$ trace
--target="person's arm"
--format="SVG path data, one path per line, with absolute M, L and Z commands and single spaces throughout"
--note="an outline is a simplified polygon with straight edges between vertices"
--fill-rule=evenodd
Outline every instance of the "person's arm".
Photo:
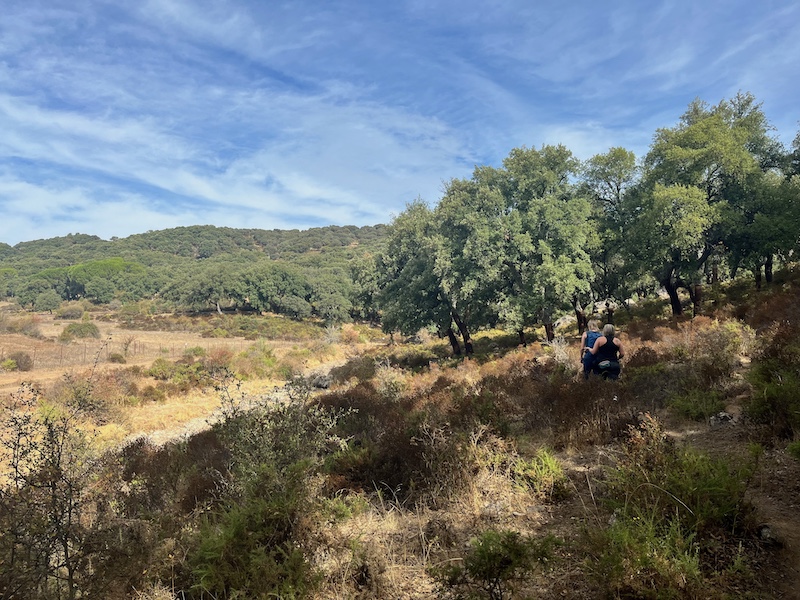
M 581 342 L 581 353 L 583 353 L 583 352 L 586 347 L 587 336 L 587 332 L 582 333 Z
M 592 355 L 596 355 L 598 350 L 602 346 L 606 343 L 606 338 L 604 337 L 599 337 L 595 342 L 592 348 L 588 349 Z

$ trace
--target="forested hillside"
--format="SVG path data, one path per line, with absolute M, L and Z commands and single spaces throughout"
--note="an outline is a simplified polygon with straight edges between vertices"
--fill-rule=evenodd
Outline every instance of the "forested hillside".
M 52 310 L 63 301 L 87 299 L 97 304 L 126 303 L 157 299 L 164 310 L 202 310 L 210 308 L 235 308 L 272 311 L 299 318 L 315 315 L 339 321 L 349 319 L 353 308 L 349 300 L 353 293 L 351 269 L 357 258 L 380 250 L 387 227 L 378 225 L 371 227 L 329 227 L 290 231 L 222 228 L 211 226 L 184 227 L 135 235 L 122 239 L 103 240 L 95 236 L 76 234 L 58 238 L 26 242 L 0 249 L 0 292 L 15 299 L 21 306 L 38 310 Z

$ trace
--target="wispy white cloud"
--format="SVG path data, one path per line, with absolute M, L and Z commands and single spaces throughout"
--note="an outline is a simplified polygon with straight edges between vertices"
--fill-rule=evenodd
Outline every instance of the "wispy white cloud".
M 12 242 L 79 231 L 108 236 L 194 223 L 271 228 L 386 222 L 416 196 L 437 201 L 444 179 L 469 176 L 475 163 L 498 164 L 514 146 L 563 143 L 582 159 L 620 144 L 643 154 L 656 127 L 671 126 L 695 96 L 715 103 L 741 89 L 753 92 L 787 141 L 796 132 L 800 41 L 800 8 L 789 0 L 777 0 L 764 7 L 743 1 L 698 3 L 685 0 L 657 5 L 626 0 L 607 6 L 584 0 L 572 3 L 501 1 L 491 7 L 474 2 L 408 0 L 400 3 L 323 2 L 265 3 L 242 0 L 150 0 L 126 5 L 107 0 L 63 4 L 45 0 L 6 0 L 0 27 L 0 149 L 0 241 Z

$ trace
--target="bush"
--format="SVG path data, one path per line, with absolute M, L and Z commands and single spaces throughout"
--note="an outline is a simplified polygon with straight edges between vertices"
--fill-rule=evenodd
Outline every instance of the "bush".
M 747 482 L 753 471 L 753 464 L 732 465 L 687 448 L 678 448 L 666 434 L 657 420 L 645 413 L 638 425 L 630 427 L 623 458 L 609 473 L 605 500 L 614 513 L 608 528 L 586 532 L 595 553 L 593 571 L 615 597 L 659 598 L 654 590 L 684 590 L 687 597 L 710 597 L 711 585 L 701 574 L 706 565 L 710 571 L 725 569 L 736 556 L 742 534 L 747 529 L 752 508 L 744 499 Z
M 451 564 L 444 567 L 431 569 L 431 574 L 439 583 L 440 593 L 446 597 L 461 598 L 467 597 L 471 598 L 485 596 L 492 600 L 500 600 L 514 597 L 515 591 L 518 585 L 528 579 L 537 565 L 548 560 L 557 541 L 551 536 L 538 540 L 527 538 L 515 531 L 489 529 L 471 541 L 470 548 L 463 560 L 463 564 Z
M 9 354 L 7 360 L 14 363 L 15 368 L 7 370 L 30 371 L 34 368 L 34 362 L 31 356 L 27 352 L 18 351 Z
M 56 314 L 57 318 L 65 320 L 74 320 L 81 319 L 85 311 L 83 303 L 79 302 L 69 302 L 57 310 Z
M 93 338 L 98 339 L 101 337 L 100 332 L 96 324 L 88 321 L 83 321 L 76 323 L 71 323 L 67 325 L 59 336 L 59 340 L 63 342 L 69 342 L 76 338 L 82 339 L 85 338 Z
M 304 489 L 296 489 L 289 480 L 283 493 L 267 492 L 264 498 L 251 498 L 242 504 L 233 504 L 204 521 L 198 535 L 199 541 L 188 557 L 195 583 L 192 587 L 199 591 L 221 597 L 264 598 L 304 598 L 317 583 L 318 579 L 300 547 L 292 540 L 293 526 L 302 512 Z
M 124 355 L 120 353 L 110 353 L 108 357 L 108 361 L 112 363 L 122 364 L 126 364 L 126 359 Z
M 787 450 L 788 454 L 797 460 L 800 460 L 800 441 L 796 441 L 791 443 L 787 446 Z
M 242 377 L 254 377 L 263 378 L 271 376 L 275 373 L 278 361 L 271 347 L 262 340 L 259 340 L 235 357 L 232 364 L 236 372 Z
M 678 413 L 690 419 L 697 421 L 701 421 L 719 413 L 724 410 L 726 405 L 721 396 L 720 393 L 712 390 L 695 388 L 688 391 L 684 394 L 675 395 L 669 400 L 668 405 L 675 409 Z
M 568 492 L 568 480 L 558 459 L 550 452 L 541 447 L 531 459 L 517 458 L 512 467 L 512 475 L 515 481 L 530 489 L 537 495 L 551 500 L 565 497 Z

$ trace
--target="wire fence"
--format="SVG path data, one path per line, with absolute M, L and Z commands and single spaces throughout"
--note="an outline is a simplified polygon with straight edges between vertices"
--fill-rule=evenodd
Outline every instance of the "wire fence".
M 254 342 L 238 339 L 221 341 L 216 339 L 205 343 L 194 340 L 190 342 L 164 343 L 131 339 L 111 340 L 93 340 L 66 344 L 33 340 L 22 351 L 18 344 L 8 344 L 0 343 L 0 363 L 21 352 L 27 354 L 31 360 L 31 370 L 70 368 L 104 363 L 119 362 L 138 364 L 151 362 L 159 358 L 163 358 L 174 361 L 183 357 L 190 348 L 202 347 L 207 355 L 223 349 L 237 354 L 249 347 Z

